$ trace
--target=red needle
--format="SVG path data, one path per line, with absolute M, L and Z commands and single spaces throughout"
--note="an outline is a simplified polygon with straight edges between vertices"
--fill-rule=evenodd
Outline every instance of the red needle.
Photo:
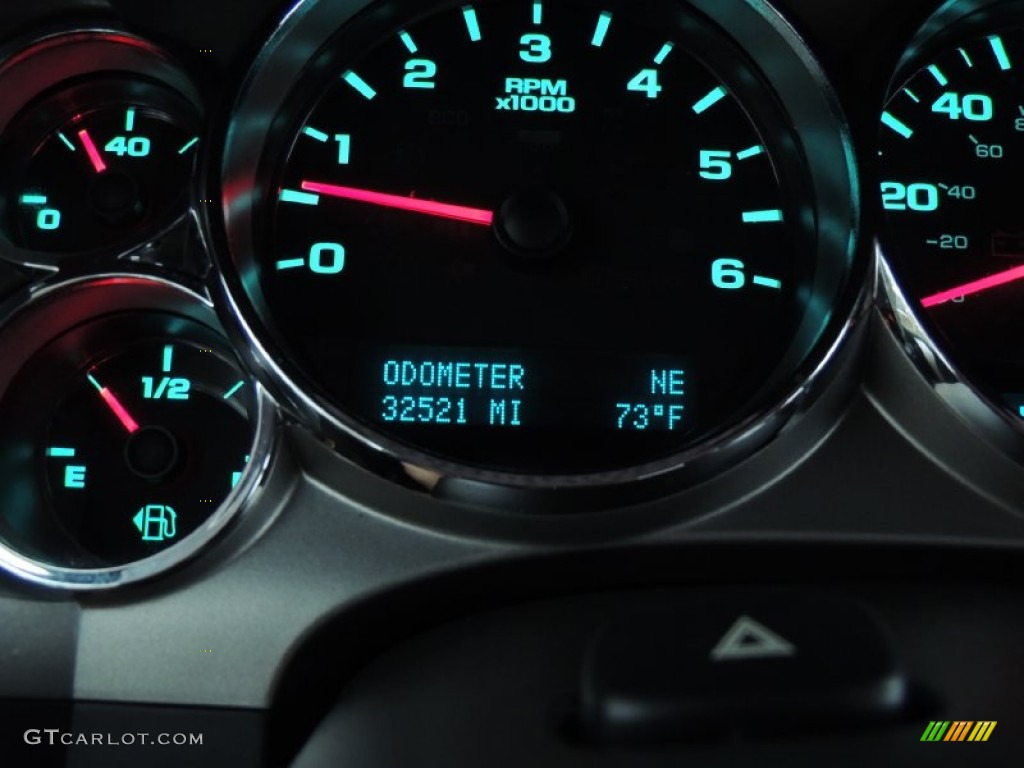
M 303 190 L 332 197 L 367 203 L 375 205 L 460 221 L 490 227 L 494 221 L 494 212 L 485 210 L 389 194 L 354 188 L 304 181 L 301 186 Z
M 1015 268 L 930 296 L 922 300 L 922 305 L 926 308 L 931 308 L 964 297 L 977 294 L 1019 281 L 1024 280 L 1024 264 Z
M 77 133 L 97 174 L 103 173 L 107 167 L 97 147 L 90 136 L 87 130 L 83 129 Z
M 121 423 L 130 434 L 133 434 L 139 430 L 139 425 L 132 417 L 127 410 L 110 390 L 101 386 L 97 380 L 90 374 L 88 378 L 91 384 L 95 387 L 106 404 L 117 417 Z

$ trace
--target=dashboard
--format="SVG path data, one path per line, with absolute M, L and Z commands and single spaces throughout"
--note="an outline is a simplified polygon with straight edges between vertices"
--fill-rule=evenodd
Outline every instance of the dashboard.
M 1024 6 L 1019 0 L 776 0 L 364 0 L 236 1 L 48 0 L 0 9 L 0 760 L 9 765 L 498 766 L 866 764 L 943 765 L 1007 765 L 1024 751 L 1024 619 L 1020 614 L 1024 533 L 1024 227 L 1016 183 L 1024 150 Z

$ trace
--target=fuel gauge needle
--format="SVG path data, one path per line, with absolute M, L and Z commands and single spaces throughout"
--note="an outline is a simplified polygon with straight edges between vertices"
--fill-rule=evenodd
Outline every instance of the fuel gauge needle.
M 101 174 L 108 169 L 95 143 L 92 139 L 87 130 L 83 129 L 77 133 L 97 174 Z
M 336 198 L 350 200 L 400 210 L 460 221 L 483 226 L 492 226 L 495 216 L 493 211 L 384 193 L 363 189 L 325 184 L 311 181 L 304 181 L 301 186 L 304 191 Z
M 90 382 L 97 390 L 104 401 L 120 422 L 129 433 L 133 434 L 139 430 L 139 425 L 132 417 L 127 410 L 110 390 L 104 387 L 90 374 L 87 377 Z
M 1024 280 L 1024 264 L 1012 269 L 935 294 L 922 300 L 923 307 L 930 308 L 950 302 L 960 298 L 978 294 L 1020 281 Z

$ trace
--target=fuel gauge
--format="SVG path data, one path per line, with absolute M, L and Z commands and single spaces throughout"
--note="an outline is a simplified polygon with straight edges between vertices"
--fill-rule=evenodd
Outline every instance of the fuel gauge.
M 192 104 L 166 87 L 138 79 L 119 78 L 88 82 L 71 88 L 63 88 L 28 109 L 13 122 L 3 138 L 0 157 L 6 171 L 3 191 L 3 226 L 9 240 L 20 248 L 47 253 L 77 253 L 140 243 L 144 236 L 172 223 L 185 212 L 198 142 L 198 116 Z
M 191 539 L 198 530 L 214 531 L 213 519 L 222 516 L 253 455 L 259 405 L 259 390 L 238 366 L 220 335 L 191 319 L 163 312 L 118 313 L 86 322 L 58 337 L 35 355 L 9 385 L 0 404 L 0 539 L 21 555 L 44 564 L 75 569 L 115 568 L 148 559 Z

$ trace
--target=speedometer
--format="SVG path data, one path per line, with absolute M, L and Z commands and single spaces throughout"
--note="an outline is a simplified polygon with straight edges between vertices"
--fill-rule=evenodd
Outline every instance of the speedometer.
M 227 241 L 226 287 L 244 331 L 259 341 L 261 369 L 321 423 L 418 467 L 517 484 L 558 484 L 558 477 L 599 483 L 626 472 L 655 473 L 689 463 L 695 449 L 737 440 L 802 386 L 847 317 L 856 211 L 855 183 L 842 122 L 810 57 L 789 29 L 759 4 L 495 0 L 470 4 L 393 2 L 373 5 L 349 18 L 346 3 L 303 3 L 281 28 L 236 109 L 222 169 Z M 302 68 L 287 59 L 314 41 L 320 51 Z M 259 138 L 250 135 L 269 106 L 276 116 Z M 814 133 L 814 143 L 801 142 L 800 128 Z
M 946 39 L 926 50 L 929 55 L 911 60 L 913 75 L 900 81 L 882 115 L 880 132 L 881 194 L 887 223 L 880 239 L 888 267 L 890 295 L 906 309 L 898 315 L 910 333 L 933 350 L 922 361 L 927 373 L 943 386 L 951 403 L 988 432 L 1019 429 L 1024 418 L 1024 352 L 1018 331 L 1024 327 L 1024 222 L 1015 186 L 1024 163 L 1024 36 L 1022 3 L 995 4 L 991 12 L 976 14 L 951 27 Z

